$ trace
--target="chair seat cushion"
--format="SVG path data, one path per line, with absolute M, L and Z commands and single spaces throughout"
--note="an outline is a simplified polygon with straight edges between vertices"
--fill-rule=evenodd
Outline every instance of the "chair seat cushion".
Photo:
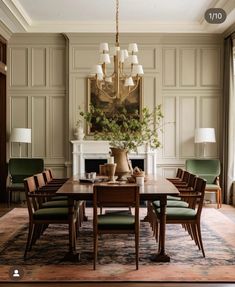
M 217 190 L 221 188 L 217 185 L 215 184 L 206 184 L 206 189 L 205 187 L 206 192 L 208 190 Z
M 41 208 L 45 208 L 58 207 L 68 207 L 68 200 L 57 200 L 59 201 L 54 200 L 52 201 L 48 201 L 44 203 L 42 203 Z
M 68 213 L 69 209 L 66 207 L 60 207 L 56 208 L 43 208 L 36 211 L 35 212 L 33 215 L 33 218 L 39 220 L 67 220 L 68 218 Z
M 196 217 L 196 210 L 190 208 L 170 207 L 171 208 L 166 208 L 166 219 L 169 220 L 188 220 L 195 219 Z M 155 210 L 158 215 L 160 212 L 160 208 L 156 208 Z
M 25 190 L 24 185 L 24 183 L 11 183 L 9 187 L 8 188 L 13 191 L 24 191 Z
M 50 200 L 53 201 L 54 200 L 58 201 L 56 200 L 63 200 L 61 201 L 68 200 L 68 197 L 66 196 L 52 196 Z
M 179 201 L 182 199 L 180 197 L 172 196 L 168 195 L 167 198 L 167 200 L 175 200 Z
M 108 213 L 106 214 L 98 215 L 98 229 L 104 230 L 109 229 L 107 230 L 126 229 L 134 229 L 135 223 L 135 218 L 133 215 L 125 214 L 118 214 Z
M 167 200 L 167 207 L 179 207 L 186 208 L 190 205 L 186 202 L 181 200 L 182 201 L 174 200 Z M 153 204 L 155 207 L 155 208 L 159 208 L 160 206 L 160 201 L 158 200 L 156 201 L 154 201 Z

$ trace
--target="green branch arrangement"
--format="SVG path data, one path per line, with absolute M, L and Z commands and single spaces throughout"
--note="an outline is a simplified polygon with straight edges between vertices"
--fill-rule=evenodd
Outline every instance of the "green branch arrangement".
M 161 146 L 159 139 L 159 132 L 161 129 L 161 121 L 163 117 L 161 109 L 161 104 L 155 107 L 151 113 L 148 108 L 144 107 L 139 114 L 137 110 L 133 113 L 130 113 L 123 107 L 118 108 L 116 112 L 112 116 L 108 116 L 105 112 L 98 108 L 96 108 L 92 105 L 90 105 L 90 110 L 87 112 L 80 112 L 80 114 L 86 121 L 90 127 L 94 124 L 94 125 L 99 127 L 99 131 L 94 133 L 94 139 L 106 140 L 110 142 L 110 146 L 118 148 L 125 149 L 129 151 L 132 150 L 137 152 L 137 147 L 147 143 L 151 148 L 157 148 Z

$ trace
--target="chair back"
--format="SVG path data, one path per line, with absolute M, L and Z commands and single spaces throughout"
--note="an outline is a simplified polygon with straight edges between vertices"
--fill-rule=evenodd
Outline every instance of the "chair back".
M 199 177 L 200 177 L 204 178 L 207 182 L 208 184 L 212 184 L 215 182 L 216 176 L 217 178 L 220 174 L 220 161 L 216 159 L 190 159 L 186 160 L 186 170 L 190 172 L 191 173 L 195 174 Z
M 135 207 L 139 205 L 139 186 L 132 184 L 120 186 L 120 185 L 108 185 L 101 184 L 103 185 L 95 185 L 94 188 L 94 206 L 99 207 Z
M 206 180 L 205 180 L 202 178 L 198 177 L 197 179 L 196 177 L 195 187 L 195 191 L 194 191 L 197 196 L 198 194 L 198 197 L 194 204 L 196 205 L 197 203 L 197 217 L 200 217 L 203 205 L 205 192 L 206 184 Z
M 39 205 L 35 196 L 34 198 L 33 195 L 35 195 L 37 191 L 37 187 L 35 181 L 34 176 L 32 176 L 25 179 L 24 180 L 25 192 L 27 205 L 30 218 L 32 218 L 34 211 L 36 211 L 39 207 Z
M 48 183 L 52 181 L 52 179 L 50 171 L 47 169 L 43 172 L 44 179 L 46 184 L 47 183 Z
M 44 163 L 43 159 L 37 158 L 11 158 L 9 161 L 8 169 L 13 183 L 23 183 L 25 178 L 32 176 L 34 174 L 42 172 L 44 169 Z
M 97 208 L 100 207 L 134 207 L 135 211 L 135 232 L 139 232 L 139 186 L 135 184 L 130 184 L 121 186 L 119 185 L 108 185 L 101 184 L 103 185 L 94 185 L 93 200 L 93 217 L 94 221 L 93 221 L 95 233 L 97 230 Z
M 43 174 L 44 173 L 39 173 L 34 175 L 36 185 L 38 189 L 39 189 L 46 185 L 45 180 Z
M 177 169 L 176 178 L 181 178 L 181 177 L 183 173 L 183 169 L 179 168 Z

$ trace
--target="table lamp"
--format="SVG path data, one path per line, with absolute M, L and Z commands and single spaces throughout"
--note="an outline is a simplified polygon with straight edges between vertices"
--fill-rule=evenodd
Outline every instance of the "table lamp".
M 20 157 L 21 159 L 21 143 L 31 143 L 31 129 L 29 128 L 13 128 L 12 131 L 10 139 L 11 142 L 17 142 L 19 143 Z
M 206 147 L 206 143 L 214 143 L 216 142 L 215 135 L 215 129 L 213 128 L 198 128 L 196 129 L 195 130 L 195 143 L 203 143 L 203 157 L 205 157 Z

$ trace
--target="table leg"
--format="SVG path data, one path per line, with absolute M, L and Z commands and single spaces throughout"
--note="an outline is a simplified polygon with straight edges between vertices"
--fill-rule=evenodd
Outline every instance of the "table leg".
M 170 262 L 170 258 L 165 252 L 165 239 L 166 221 L 166 206 L 167 200 L 166 196 L 160 198 L 160 225 L 159 236 L 159 240 L 158 253 L 151 256 L 151 261 L 158 262 Z
M 64 256 L 63 261 L 67 261 L 78 262 L 80 261 L 80 255 L 76 250 L 76 233 L 74 221 L 74 213 L 76 212 L 74 208 L 75 205 L 74 200 L 69 198 L 68 200 L 69 208 L 69 249 L 68 253 Z

